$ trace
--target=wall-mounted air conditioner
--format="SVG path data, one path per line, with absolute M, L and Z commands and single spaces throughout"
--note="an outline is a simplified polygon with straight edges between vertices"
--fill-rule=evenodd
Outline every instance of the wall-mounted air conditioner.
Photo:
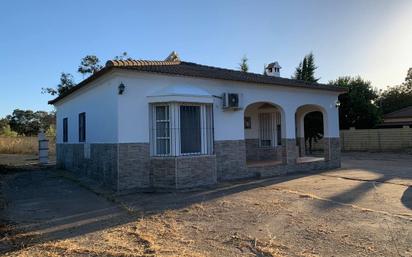
M 243 96 L 242 94 L 234 93 L 224 93 L 222 97 L 223 103 L 223 109 L 230 110 L 237 110 L 242 109 L 242 101 Z

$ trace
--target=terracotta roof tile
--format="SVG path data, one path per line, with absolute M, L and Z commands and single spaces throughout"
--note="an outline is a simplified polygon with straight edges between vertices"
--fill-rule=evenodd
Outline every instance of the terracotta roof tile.
M 49 104 L 54 104 L 68 95 L 112 69 L 120 69 L 144 72 L 150 72 L 175 75 L 204 78 L 234 81 L 269 85 L 280 86 L 285 86 L 299 88 L 306 88 L 318 90 L 324 90 L 340 92 L 346 92 L 347 90 L 341 87 L 315 83 L 309 83 L 302 81 L 278 77 L 264 75 L 233 70 L 197 64 L 195 63 L 179 61 L 163 61 L 141 60 L 108 60 L 104 68 L 83 81 L 63 95 L 60 96 L 50 101 Z

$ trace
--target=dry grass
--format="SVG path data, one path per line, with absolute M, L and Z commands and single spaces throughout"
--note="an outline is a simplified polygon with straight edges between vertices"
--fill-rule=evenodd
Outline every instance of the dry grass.
M 91 235 L 83 237 L 82 239 L 76 238 L 48 242 L 27 247 L 13 253 L 10 255 L 23 257 L 30 256 L 114 256 L 144 256 L 148 257 L 161 256 L 203 257 L 209 255 L 197 251 L 193 249 L 194 241 L 186 238 L 183 232 L 186 229 L 177 221 L 174 212 L 165 212 L 165 213 L 149 217 L 140 218 L 133 222 L 103 231 L 97 235 Z
M 37 154 L 38 152 L 38 141 L 37 137 L 0 137 L 0 154 Z M 49 138 L 49 153 L 53 155 L 55 154 L 55 139 L 53 138 Z

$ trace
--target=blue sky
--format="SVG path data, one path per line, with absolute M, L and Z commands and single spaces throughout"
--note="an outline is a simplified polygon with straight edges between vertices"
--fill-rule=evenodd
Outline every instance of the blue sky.
M 314 53 L 318 67 L 317 74 L 323 83 L 342 75 L 359 75 L 371 81 L 375 87 L 382 88 L 402 82 L 408 68 L 412 66 L 412 24 L 410 17 L 412 10 L 412 1 L 381 1 L 377 0 L 347 1 L 306 0 L 296 1 L 134 1 L 31 1 L 9 0 L 0 2 L 0 117 L 10 113 L 14 109 L 53 110 L 47 103 L 51 96 L 41 94 L 41 87 L 57 85 L 60 72 L 71 72 L 78 83 L 82 78 L 76 71 L 81 58 L 88 54 L 95 54 L 104 62 L 125 51 L 135 59 L 163 59 L 173 50 L 177 51 L 183 60 L 227 68 L 235 68 L 245 53 L 249 59 L 250 71 L 261 73 L 264 64 L 276 60 L 282 65 L 281 76 L 290 77 L 302 57 L 310 51 Z

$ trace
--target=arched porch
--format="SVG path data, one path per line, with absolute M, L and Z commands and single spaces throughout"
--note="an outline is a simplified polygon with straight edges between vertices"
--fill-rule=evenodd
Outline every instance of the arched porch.
M 284 111 L 282 107 L 274 103 L 261 101 L 249 104 L 244 111 L 244 131 L 246 150 L 246 157 L 247 165 L 250 166 L 275 165 L 284 163 L 283 157 L 284 153 L 283 148 L 284 144 L 282 139 L 285 133 Z

